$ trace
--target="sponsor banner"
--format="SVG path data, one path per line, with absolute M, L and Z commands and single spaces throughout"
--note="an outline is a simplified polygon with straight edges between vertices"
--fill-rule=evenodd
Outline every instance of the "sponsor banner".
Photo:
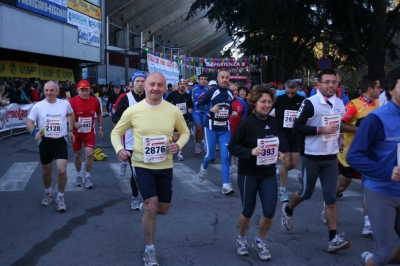
M 247 80 L 248 78 L 248 76 L 239 76 L 231 75 L 230 78 L 230 80 L 234 79 L 235 80 Z
M 12 6 L 16 7 L 17 5 L 17 0 L 0 0 L 0 3 L 2 3 Z
M 74 77 L 72 69 L 61 68 L 49 66 L 45 66 L 34 63 L 27 63 L 23 62 L 13 61 L 0 60 L 0 77 L 25 78 L 39 78 L 45 80 L 54 80 L 65 81 L 67 80 L 74 81 Z
M 206 69 L 207 68 L 243 68 L 247 66 L 246 62 L 210 62 L 204 61 Z
M 100 20 L 101 20 L 101 8 L 86 1 L 82 0 L 67 0 L 68 6 L 68 8 L 72 9 L 81 13 L 89 16 L 95 19 Z
M 26 123 L 28 119 L 28 115 L 33 106 L 33 104 L 27 104 L 23 105 L 15 104 L 14 103 L 3 107 L 0 107 L 0 132 L 18 128 L 24 128 L 26 127 Z
M 78 42 L 81 43 L 86 44 L 91 46 L 100 47 L 100 35 L 98 32 L 94 32 L 89 29 L 85 28 L 80 28 L 79 26 L 78 31 Z
M 163 74 L 166 78 L 167 84 L 171 83 L 172 84 L 178 84 L 179 76 L 179 68 L 176 62 L 167 60 L 153 55 L 149 53 L 147 55 L 147 60 L 148 68 L 150 73 L 157 72 L 159 72 Z
M 87 16 L 73 10 L 68 8 L 67 11 L 67 23 L 70 24 L 74 25 L 78 27 L 84 28 L 88 28 L 89 27 L 88 18 Z
M 67 7 L 67 0 L 49 0 L 49 1 L 65 7 Z
M 61 1 L 52 0 L 54 1 L 48 0 L 18 0 L 17 5 L 17 7 L 30 11 L 34 13 L 38 14 L 63 22 L 67 23 L 67 7 L 60 5 L 54 2 L 63 2 L 60 0 Z
M 88 18 L 88 28 L 94 32 L 101 33 L 101 21 L 96 20 L 90 17 L 86 17 Z

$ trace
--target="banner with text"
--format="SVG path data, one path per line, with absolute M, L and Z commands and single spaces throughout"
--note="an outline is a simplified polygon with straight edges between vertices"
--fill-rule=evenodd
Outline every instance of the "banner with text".
M 148 53 L 147 56 L 147 60 L 148 68 L 150 73 L 157 72 L 159 72 L 163 74 L 166 78 L 166 83 L 169 84 L 169 83 L 174 84 L 178 84 L 179 78 L 179 69 L 177 63 L 175 62 L 160 58 Z
M 100 47 L 100 34 L 97 32 L 91 31 L 91 30 L 87 28 L 83 28 L 79 27 L 78 30 L 78 42 L 81 43 L 97 47 Z
M 33 106 L 33 104 L 18 105 L 19 104 L 9 104 L 9 105 L 2 107 L 0 107 L 0 132 L 18 128 L 24 128 L 26 127 L 26 123 L 28 119 L 28 115 Z
M 58 1 L 54 0 L 18 0 L 17 5 L 17 7 L 27 10 L 34 13 L 38 14 L 63 22 L 67 23 L 67 7 L 62 5 L 58 4 L 58 2 L 63 2 L 62 0 Z
M 47 66 L 41 65 L 34 63 L 29 63 L 13 61 L 0 60 L 0 77 L 23 78 L 39 78 L 43 80 L 54 80 L 65 81 L 67 80 L 74 81 L 74 77 L 72 69 L 60 68 L 51 66 Z
M 206 69 L 207 68 L 244 68 L 248 65 L 247 64 L 246 62 L 212 62 L 204 61 Z
M 95 19 L 100 20 L 101 20 L 101 8 L 86 1 L 82 0 L 67 0 L 68 2 L 68 8 L 72 9 L 81 13 L 89 16 Z

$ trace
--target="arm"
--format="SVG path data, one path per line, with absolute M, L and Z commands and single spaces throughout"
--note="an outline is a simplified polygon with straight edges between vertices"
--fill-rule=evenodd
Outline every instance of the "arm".
M 302 102 L 295 119 L 293 127 L 293 131 L 295 134 L 304 135 L 316 135 L 320 132 L 317 132 L 317 127 L 311 126 L 307 126 L 306 124 L 309 118 L 313 117 L 314 115 L 314 108 L 311 102 L 311 101 L 307 100 L 307 99 Z
M 101 136 L 101 139 L 104 135 L 102 128 L 103 120 L 103 118 L 101 114 L 102 113 L 98 114 L 97 113 L 97 117 L 98 127 L 99 125 L 98 130 L 98 134 L 100 138 Z
M 68 117 L 69 122 L 68 127 L 68 134 L 69 138 L 72 143 L 75 141 L 75 137 L 73 133 L 75 122 L 75 113 L 73 112 L 69 114 Z
M 369 158 L 370 151 L 370 147 L 376 146 L 376 144 L 385 139 L 383 124 L 377 116 L 373 114 L 369 114 L 363 121 L 359 128 L 359 129 L 354 138 L 351 145 L 346 158 L 347 163 L 353 168 L 363 174 L 379 179 L 388 179 L 391 177 L 394 166 L 385 161 L 374 161 Z
M 176 153 L 181 149 L 182 149 L 189 139 L 190 137 L 190 133 L 185 120 L 182 114 L 179 110 L 176 110 L 174 114 L 175 118 L 175 128 L 177 129 L 179 137 L 176 143 L 170 141 L 169 148 L 171 154 L 175 154 Z
M 243 142 L 246 138 L 246 121 L 241 121 L 238 126 L 230 140 L 228 147 L 229 152 L 233 155 L 240 159 L 247 159 L 251 158 L 252 154 L 252 148 L 245 147 L 243 146 Z
M 112 122 L 115 124 L 117 124 L 125 110 L 129 107 L 129 101 L 127 96 L 124 96 L 121 100 L 115 112 L 113 117 L 112 118 Z
M 132 123 L 130 119 L 131 119 L 133 113 L 129 112 L 129 110 L 122 114 L 121 118 L 110 134 L 111 141 L 115 151 L 118 156 L 121 150 L 124 150 L 121 138 L 124 134 L 129 128 L 132 128 Z M 126 159 L 122 161 L 124 161 L 127 159 L 125 158 Z
M 196 109 L 203 112 L 209 112 L 210 110 L 209 106 L 208 105 L 215 90 L 209 90 L 205 92 L 202 98 L 198 101 L 196 105 Z
M 341 98 L 343 102 L 344 105 L 347 105 L 350 101 L 348 97 L 344 91 L 345 90 L 343 90 L 339 88 L 341 90 L 342 98 Z
M 188 97 L 189 100 L 188 101 L 187 108 L 188 106 L 188 112 L 191 113 L 192 113 L 193 109 L 193 104 L 192 97 Z

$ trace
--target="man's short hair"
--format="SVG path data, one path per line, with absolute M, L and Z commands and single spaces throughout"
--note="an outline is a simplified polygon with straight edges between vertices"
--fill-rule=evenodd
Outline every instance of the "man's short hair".
M 398 81 L 400 78 L 400 67 L 398 68 L 396 68 L 390 72 L 389 73 L 387 76 L 385 84 L 385 94 L 388 100 L 390 100 L 392 97 L 390 93 L 389 92 L 395 89 L 396 86 Z
M 284 85 L 286 88 L 298 88 L 299 86 L 298 82 L 294 80 L 287 80 Z
M 360 85 L 360 89 L 361 93 L 363 93 L 367 92 L 369 87 L 370 87 L 374 88 L 376 83 L 379 79 L 377 76 L 371 75 L 367 75 L 362 77 Z
M 322 82 L 322 76 L 325 75 L 335 75 L 336 77 L 336 72 L 334 70 L 330 69 L 326 69 L 322 71 L 318 74 L 318 82 Z

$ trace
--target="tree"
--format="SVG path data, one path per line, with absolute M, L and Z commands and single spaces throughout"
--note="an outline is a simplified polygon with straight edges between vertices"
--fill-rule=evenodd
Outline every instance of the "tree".
M 315 69 L 317 60 L 316 51 L 321 49 L 321 45 L 327 38 L 331 42 L 325 43 L 329 48 L 329 56 L 334 62 L 336 68 L 340 65 L 357 68 L 366 61 L 368 68 L 368 73 L 376 75 L 383 81 L 384 75 L 385 53 L 389 52 L 392 58 L 397 58 L 396 45 L 393 41 L 393 37 L 398 30 L 400 20 L 399 5 L 398 1 L 378 0 L 340 0 L 336 1 L 314 0 L 228 0 L 196 0 L 190 8 L 187 18 L 194 16 L 198 10 L 210 8 L 205 17 L 211 21 L 215 21 L 218 28 L 224 27 L 235 40 L 245 37 L 244 41 L 239 45 L 245 55 L 259 53 L 274 55 L 275 59 L 267 63 L 271 65 L 268 69 L 274 69 L 273 79 L 292 78 L 294 71 L 310 67 Z M 332 40 L 335 35 L 341 35 L 343 42 L 334 44 Z

